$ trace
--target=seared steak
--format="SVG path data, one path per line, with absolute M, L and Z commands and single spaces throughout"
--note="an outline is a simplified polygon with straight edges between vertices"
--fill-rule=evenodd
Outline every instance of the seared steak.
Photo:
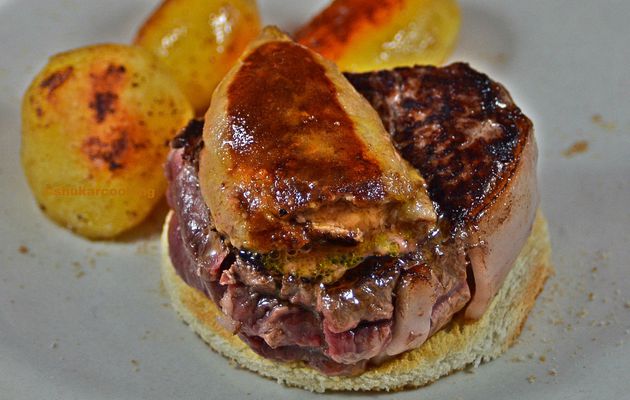
M 217 233 L 199 187 L 198 154 L 202 146 L 200 126 L 194 123 L 177 138 L 167 166 L 169 183 L 168 199 L 174 213 L 169 230 L 170 256 L 178 273 L 188 284 L 202 291 L 218 305 L 225 315 L 225 324 L 261 355 L 278 360 L 301 360 L 329 375 L 349 375 L 361 372 L 371 364 L 419 346 L 467 305 L 466 316 L 474 319 L 481 314 L 498 289 L 529 232 L 536 203 L 535 184 L 535 151 L 530 122 L 513 103 L 504 88 L 461 63 L 444 68 L 417 67 L 363 74 L 346 74 L 350 81 L 372 104 L 380 115 L 401 155 L 422 173 L 440 215 L 439 229 L 421 243 L 419 250 L 402 256 L 368 257 L 333 283 L 283 274 L 264 268 L 260 255 L 234 248 Z
M 436 203 L 442 222 L 442 229 L 450 232 L 451 236 L 464 238 L 467 256 L 471 262 L 475 284 L 473 297 L 466 311 L 467 318 L 476 319 L 481 316 L 500 287 L 530 232 L 538 202 L 535 165 L 537 154 L 531 122 L 514 103 L 506 88 L 463 63 L 456 63 L 442 68 L 421 66 L 358 74 L 345 74 L 351 83 L 376 109 L 400 154 L 420 171 L 427 182 L 430 196 Z

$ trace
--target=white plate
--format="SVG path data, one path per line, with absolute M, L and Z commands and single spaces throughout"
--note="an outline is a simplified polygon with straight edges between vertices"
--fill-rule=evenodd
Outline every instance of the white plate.
M 465 60 L 505 84 L 517 102 L 535 122 L 539 142 L 542 203 L 550 222 L 557 276 L 550 280 L 518 343 L 500 359 L 468 373 L 458 373 L 423 389 L 396 393 L 396 399 L 427 398 L 457 399 L 516 398 L 524 399 L 625 398 L 630 397 L 630 274 L 630 50 L 630 1 L 468 1 L 462 0 L 463 29 L 453 60 Z M 160 287 L 158 270 L 157 221 L 118 243 L 96 243 L 83 240 L 49 222 L 36 207 L 19 165 L 20 98 L 30 80 L 52 53 L 91 43 L 107 41 L 128 42 L 140 22 L 154 6 L 154 1 L 0 0 L 0 216 L 0 399 L 115 399 L 224 398 L 279 399 L 317 397 L 300 390 L 286 388 L 234 367 L 210 350 L 177 319 Z M 265 19 L 291 30 L 323 2 L 270 0 L 261 2 Z M 578 140 L 588 141 L 588 151 L 568 158 L 562 153 Z M 386 394 L 367 395 L 371 398 L 393 396 Z M 21 245 L 28 248 L 26 255 L 19 251 Z M 329 399 L 348 395 L 334 394 Z

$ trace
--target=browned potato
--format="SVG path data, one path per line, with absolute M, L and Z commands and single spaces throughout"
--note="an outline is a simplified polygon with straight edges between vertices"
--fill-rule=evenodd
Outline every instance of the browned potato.
M 147 51 L 138 47 L 106 44 L 81 48 L 53 56 L 33 81 L 24 96 L 22 107 L 22 138 L 21 157 L 26 176 L 36 199 L 45 213 L 58 223 L 90 238 L 110 238 L 136 225 L 146 217 L 164 193 L 167 184 L 161 167 L 168 152 L 168 142 L 193 115 L 192 107 L 173 79 L 161 69 L 159 61 Z
M 296 40 L 334 61 L 343 71 L 362 72 L 418 64 L 433 64 L 438 65 L 444 62 L 453 49 L 460 26 L 460 15 L 456 0 L 333 0 L 328 6 L 295 34 Z
M 165 63 L 190 100 L 198 114 L 203 114 L 208 107 L 213 90 L 233 64 L 249 42 L 259 35 L 261 28 L 260 19 L 255 0 L 164 0 L 139 30 L 135 43 L 153 52 Z

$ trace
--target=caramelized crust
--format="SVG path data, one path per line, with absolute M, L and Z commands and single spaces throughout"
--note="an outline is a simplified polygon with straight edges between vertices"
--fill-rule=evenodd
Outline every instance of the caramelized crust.
M 338 60 L 347 48 L 347 44 L 354 35 L 360 36 L 362 32 L 368 30 L 372 27 L 381 25 L 389 21 L 405 4 L 406 0 L 336 0 L 305 26 L 295 33 L 296 41 L 316 51 L 320 54 L 332 60 Z
M 205 149 L 201 151 L 200 176 L 202 192 L 213 214 L 217 229 L 236 247 L 259 253 L 294 252 L 308 246 L 309 256 L 300 256 L 304 269 L 291 267 L 282 271 L 308 274 L 319 268 L 323 258 L 344 258 L 344 263 L 358 261 L 369 255 L 390 253 L 394 243 L 403 243 L 395 251 L 408 251 L 422 238 L 435 220 L 435 214 L 421 175 L 398 155 L 377 114 L 363 97 L 359 95 L 333 64 L 273 29 L 266 29 L 262 38 L 255 42 L 217 89 L 205 120 L 204 131 Z M 341 274 L 345 268 L 332 267 Z
M 378 111 L 402 156 L 421 171 L 429 185 L 429 190 L 442 217 L 442 233 L 462 239 L 472 275 L 472 298 L 463 314 L 469 319 L 480 318 L 502 285 L 530 231 L 539 201 L 536 176 L 537 149 L 530 120 L 523 115 L 502 86 L 464 64 L 455 64 L 443 68 L 421 67 L 407 68 L 348 76 L 360 92 L 365 95 Z
M 398 68 L 394 70 L 345 75 L 359 92 L 366 97 L 379 114 L 401 155 L 421 172 L 428 184 L 430 196 L 437 204 L 439 215 L 456 226 L 475 222 L 484 209 L 493 201 L 509 182 L 519 164 L 525 145 L 532 140 L 532 123 L 515 104 L 504 87 L 463 63 L 456 63 L 443 68 L 427 67 Z
M 336 89 L 323 68 L 307 49 L 290 42 L 270 42 L 259 47 L 243 61 L 243 65 L 228 90 L 228 111 L 230 130 L 223 139 L 228 141 L 233 165 L 239 165 L 230 173 L 254 177 L 260 171 L 271 172 L 269 184 L 273 185 L 278 214 L 287 214 L 304 207 L 311 201 L 328 201 L 350 193 L 360 202 L 382 200 L 385 194 L 381 176 L 384 172 L 358 135 L 353 123 L 337 99 Z M 241 202 L 249 213 L 255 207 L 243 193 Z

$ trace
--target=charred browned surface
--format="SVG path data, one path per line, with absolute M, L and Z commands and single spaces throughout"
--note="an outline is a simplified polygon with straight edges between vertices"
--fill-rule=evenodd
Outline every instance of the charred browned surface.
M 377 111 L 401 155 L 420 171 L 428 184 L 430 197 L 439 204 L 439 213 L 449 221 L 457 225 L 472 221 L 505 186 L 514 172 L 531 131 L 532 123 L 513 102 L 507 90 L 502 86 L 463 63 L 456 63 L 443 68 L 415 66 L 385 71 L 345 75 L 358 91 L 363 94 Z
M 119 98 L 116 94 L 109 92 L 99 92 L 94 94 L 94 98 L 92 102 L 90 102 L 89 107 L 94 110 L 95 114 L 95 118 L 98 123 L 100 123 L 104 121 L 107 115 L 115 112 L 115 104 Z
M 90 68 L 89 72 L 90 84 L 85 94 L 85 100 L 93 113 L 91 117 L 95 123 L 89 135 L 83 140 L 81 148 L 83 153 L 93 165 L 113 173 L 124 173 L 132 157 L 137 157 L 138 150 L 147 150 L 147 141 L 140 138 L 143 122 L 131 116 L 127 108 L 120 106 L 122 100 L 119 96 L 128 84 L 131 78 L 124 65 L 112 63 L 103 64 L 96 61 Z
M 359 206 L 384 199 L 385 195 L 380 164 L 373 156 L 338 99 L 338 89 L 326 74 L 325 67 L 316 60 L 310 51 L 292 42 L 278 41 L 264 44 L 248 55 L 228 88 L 227 113 L 229 128 L 222 140 L 227 146 L 232 167 L 228 173 L 238 179 L 257 183 L 240 189 L 238 196 L 240 207 L 246 213 L 258 243 L 289 243 L 293 247 L 301 247 L 307 241 L 303 226 L 293 224 L 284 229 L 279 219 L 290 220 L 297 213 L 319 204 L 331 202 L 351 196 L 355 205 Z M 269 207 L 278 218 L 271 220 L 261 206 Z M 263 185 L 272 189 L 263 191 Z
M 82 150 L 92 162 L 101 164 L 107 167 L 110 171 L 114 171 L 123 167 L 123 157 L 129 145 L 129 141 L 128 134 L 124 131 L 120 131 L 108 137 L 106 141 L 101 140 L 98 136 L 89 136 L 83 143 Z
M 242 209 L 250 215 L 250 223 L 261 231 L 261 239 L 269 236 L 263 227 L 274 229 L 266 216 L 257 211 L 261 202 L 274 205 L 279 217 L 307 208 L 311 204 L 332 201 L 350 194 L 358 204 L 382 199 L 384 195 L 381 168 L 357 133 L 352 121 L 340 104 L 335 86 L 327 76 L 325 70 L 305 48 L 289 42 L 273 42 L 261 46 L 249 55 L 228 89 L 228 115 L 230 128 L 223 140 L 228 143 L 234 177 L 260 182 L 273 188 L 268 198 L 261 199 L 261 194 L 244 190 L 239 196 Z
M 199 169 L 201 190 L 213 214 L 217 231 L 229 238 L 231 245 L 259 253 L 272 253 L 266 264 L 303 277 L 325 277 L 331 281 L 337 279 L 345 268 L 352 267 L 363 257 L 410 250 L 436 222 L 436 214 L 420 174 L 397 153 L 377 113 L 343 76 L 333 64 L 309 49 L 294 42 L 271 26 L 253 43 L 217 88 L 205 117 L 203 132 L 204 148 L 200 153 Z
M 182 157 L 188 162 L 192 163 L 196 171 L 198 171 L 199 165 L 199 153 L 204 145 L 202 138 L 204 119 L 191 119 L 188 123 L 177 135 L 171 142 L 171 147 L 175 149 L 184 148 L 184 151 Z
M 41 82 L 40 87 L 44 89 L 44 88 L 48 89 L 48 94 L 50 95 L 68 79 L 72 75 L 73 71 L 73 67 L 68 67 L 64 69 L 53 73 L 47 77 Z
M 289 42 L 272 42 L 262 46 L 246 58 L 242 67 L 228 90 L 231 132 L 228 137 L 234 165 L 239 165 L 239 169 L 247 163 L 253 176 L 258 170 L 273 174 L 273 184 L 277 191 L 276 202 L 288 211 L 303 205 L 313 193 L 324 199 L 344 193 L 354 194 L 358 199 L 373 200 L 383 196 L 383 191 L 380 187 L 381 170 L 377 162 L 373 160 L 364 143 L 358 136 L 353 123 L 337 99 L 337 90 L 325 73 L 324 69 L 306 49 Z M 312 151 L 317 142 L 319 151 Z M 320 146 L 329 146 L 328 152 Z
M 124 84 L 123 80 L 126 70 L 124 66 L 120 65 L 109 64 L 105 70 L 99 73 L 92 72 L 90 75 L 94 92 L 91 100 L 89 106 L 94 112 L 94 118 L 97 123 L 103 123 L 107 116 L 115 114 L 118 97 L 117 93 L 112 90 L 116 90 Z
M 296 32 L 295 37 L 296 41 L 316 51 L 326 57 L 334 60 L 340 57 L 344 51 L 346 43 L 350 41 L 352 35 L 365 29 L 382 24 L 389 19 L 404 6 L 405 0 L 335 0 L 326 8 L 306 25 Z

